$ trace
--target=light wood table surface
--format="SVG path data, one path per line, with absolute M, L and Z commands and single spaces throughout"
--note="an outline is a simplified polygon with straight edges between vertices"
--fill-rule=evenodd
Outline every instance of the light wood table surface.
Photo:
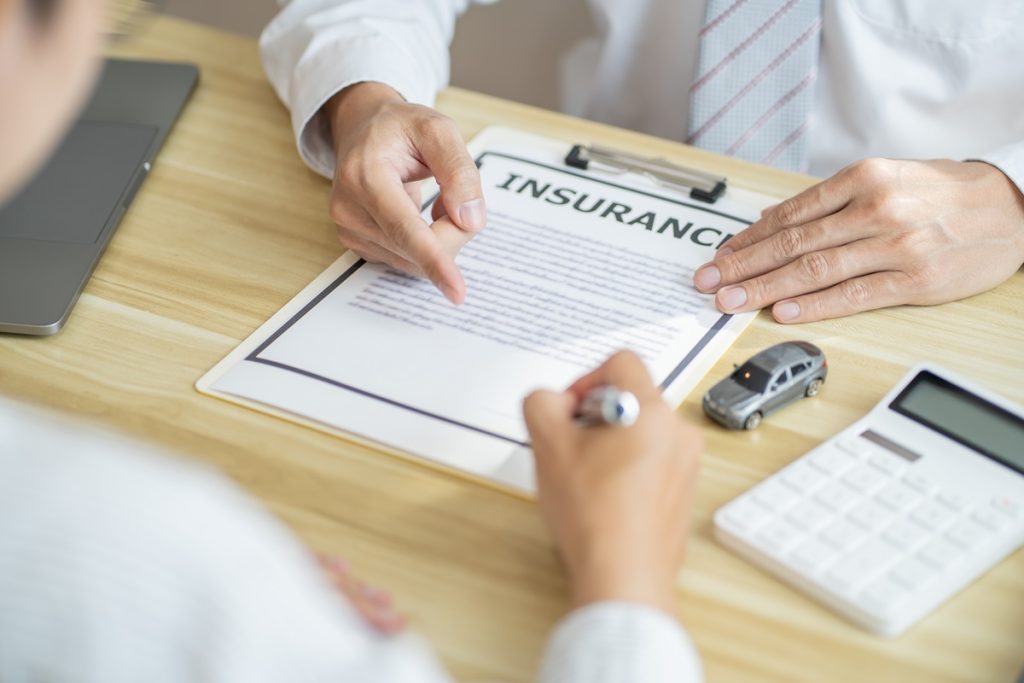
M 329 184 L 303 167 L 293 147 L 288 117 L 261 73 L 255 41 L 162 17 L 116 52 L 130 56 L 199 62 L 203 80 L 63 331 L 53 338 L 0 337 L 0 394 L 73 413 L 215 465 L 268 505 L 313 548 L 350 558 L 359 573 L 390 589 L 460 679 L 528 681 L 532 677 L 548 631 L 566 609 L 564 575 L 532 502 L 196 393 L 192 383 L 340 255 L 326 208 Z M 710 536 L 714 509 L 864 414 L 913 363 L 931 359 L 1024 403 L 1024 274 L 1018 272 L 1009 282 L 990 293 L 934 308 L 900 308 L 799 327 L 781 327 L 762 314 L 688 399 L 679 412 L 702 425 L 707 440 L 687 564 L 679 579 L 679 608 L 701 653 L 709 681 L 1011 681 L 1024 664 L 1024 553 L 1018 552 L 903 636 L 891 642 L 869 635 L 724 550 Z M 704 421 L 698 400 L 716 378 L 763 346 L 791 338 L 810 339 L 824 348 L 830 359 L 829 381 L 821 396 L 781 412 L 753 433 L 729 433 Z M 738 184 L 784 197 L 811 183 L 811 179 L 735 162 L 675 144 L 451 88 L 440 97 L 439 109 L 454 117 L 466 137 L 495 122 L 574 141 L 593 141 L 717 169 Z

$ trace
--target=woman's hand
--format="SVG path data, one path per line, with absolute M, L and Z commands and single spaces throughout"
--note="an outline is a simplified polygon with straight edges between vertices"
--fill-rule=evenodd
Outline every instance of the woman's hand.
M 619 600 L 645 603 L 674 613 L 674 584 L 683 559 L 702 442 L 697 430 L 678 419 L 664 401 L 637 355 L 623 351 L 564 392 L 536 391 L 526 399 L 524 410 L 535 456 L 541 509 L 569 571 L 576 606 L 598 601 Z M 608 384 L 633 393 L 640 403 L 639 420 L 630 427 L 607 426 L 581 427 L 572 418 L 577 404 L 591 388 Z
M 317 555 L 317 560 L 326 573 L 331 583 L 346 600 L 350 603 L 369 625 L 384 634 L 396 634 L 406 627 L 406 617 L 394 609 L 392 596 L 385 591 L 375 588 L 356 578 L 350 571 L 348 563 L 339 558 Z

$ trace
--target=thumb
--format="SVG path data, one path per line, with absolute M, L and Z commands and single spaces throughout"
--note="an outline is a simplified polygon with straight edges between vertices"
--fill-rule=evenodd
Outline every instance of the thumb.
M 458 227 L 469 232 L 479 232 L 486 226 L 487 216 L 479 171 L 453 123 L 450 127 L 437 127 L 439 133 L 420 141 L 419 148 L 424 161 L 438 182 L 441 191 L 440 200 L 447 214 Z

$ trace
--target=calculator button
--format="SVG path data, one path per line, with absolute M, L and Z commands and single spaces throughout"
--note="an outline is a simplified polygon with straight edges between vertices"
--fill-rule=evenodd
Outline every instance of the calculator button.
M 952 490 L 947 489 L 940 492 L 936 497 L 940 502 L 958 512 L 962 512 L 968 509 L 970 505 L 970 500 L 964 495 Z
M 809 492 L 828 478 L 827 477 L 808 465 L 803 463 L 797 463 L 786 468 L 781 475 L 782 481 L 797 490 L 803 492 Z
M 854 553 L 844 558 L 840 558 L 827 573 L 825 579 L 826 584 L 834 589 L 843 590 L 848 590 L 866 582 L 887 568 L 892 562 L 895 556 L 891 549 L 876 541 L 871 541 Z
M 909 589 L 914 590 L 923 586 L 935 577 L 934 569 L 926 564 L 915 558 L 911 557 L 898 564 L 889 574 L 891 579 Z
M 938 537 L 926 545 L 922 549 L 918 554 L 920 558 L 937 569 L 944 569 L 957 561 L 963 554 L 961 550 L 946 540 Z
M 985 528 L 976 523 L 969 520 L 964 520 L 952 526 L 946 534 L 946 537 L 958 545 L 966 549 L 971 549 L 984 541 L 990 534 Z
M 931 501 L 927 501 L 912 511 L 911 518 L 929 529 L 936 530 L 948 523 L 955 515 L 948 507 L 940 505 Z
M 855 464 L 855 460 L 841 451 L 833 449 L 829 447 L 825 447 L 808 457 L 808 462 L 816 468 L 827 474 L 834 475 L 840 474 Z
M 796 502 L 799 496 L 795 494 L 789 489 L 783 486 L 777 481 L 771 480 L 762 484 L 753 490 L 753 494 L 754 500 L 772 510 L 778 511 L 782 510 Z
M 802 532 L 796 527 L 782 520 L 777 520 L 764 527 L 755 537 L 755 541 L 763 548 L 774 553 L 781 554 L 803 537 Z
M 886 475 L 873 468 L 864 465 L 860 465 L 842 477 L 843 481 L 858 490 L 864 493 L 870 493 L 882 485 L 887 479 Z
M 867 460 L 871 465 L 884 472 L 894 476 L 901 474 L 907 467 L 906 463 L 898 456 L 887 452 L 876 452 Z
M 909 597 L 909 593 L 901 586 L 888 579 L 881 579 L 871 584 L 862 591 L 861 596 L 867 607 L 873 612 L 880 614 L 885 614 L 895 611 Z
M 809 539 L 795 548 L 789 559 L 790 563 L 807 572 L 813 572 L 824 565 L 832 558 L 836 555 L 835 550 L 815 539 Z
M 820 536 L 823 540 L 841 550 L 846 550 L 851 548 L 864 537 L 865 533 L 855 526 L 843 520 L 839 519 L 834 521 L 823 529 Z
M 840 512 L 844 511 L 852 505 L 859 497 L 857 493 L 849 487 L 837 482 L 831 482 L 819 489 L 816 496 L 816 500 L 833 510 Z
M 853 508 L 848 515 L 849 519 L 868 531 L 875 531 L 884 523 L 890 519 L 891 513 L 876 503 L 867 500 Z
M 722 518 L 726 525 L 736 531 L 743 533 L 750 533 L 757 529 L 771 517 L 771 513 L 761 506 L 754 503 L 746 497 L 735 501 L 727 505 L 722 512 Z
M 802 501 L 797 505 L 789 510 L 786 515 L 786 519 L 798 526 L 808 531 L 814 531 L 818 529 L 832 518 L 832 514 L 828 509 L 812 500 L 807 499 Z
M 934 492 L 937 487 L 936 483 L 930 478 L 921 474 L 912 472 L 902 477 L 905 483 L 924 494 L 929 495 Z
M 1007 516 L 992 508 L 982 508 L 975 511 L 972 517 L 975 521 L 988 528 L 994 531 L 1000 531 L 1009 520 Z
M 885 539 L 897 547 L 908 550 L 912 549 L 919 544 L 925 539 L 927 532 L 918 525 L 901 520 L 895 523 L 886 529 L 883 535 Z
M 845 437 L 835 442 L 838 447 L 850 454 L 858 457 L 864 455 L 873 449 L 871 445 L 866 441 L 858 437 Z
M 897 482 L 892 482 L 881 490 L 874 498 L 892 510 L 898 512 L 902 512 L 908 508 L 918 500 L 920 496 L 917 492 L 901 483 Z
M 1024 504 L 1008 497 L 997 497 L 992 502 L 992 506 L 1001 512 L 1013 518 L 1021 517 L 1024 512 Z

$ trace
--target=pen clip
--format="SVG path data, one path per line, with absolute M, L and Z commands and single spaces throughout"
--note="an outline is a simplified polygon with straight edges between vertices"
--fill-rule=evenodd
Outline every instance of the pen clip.
M 720 198 L 727 188 L 727 179 L 702 171 L 677 165 L 660 158 L 647 158 L 595 145 L 587 146 L 578 144 L 573 146 L 565 160 L 566 165 L 583 170 L 593 169 L 615 174 L 632 173 L 645 177 L 658 184 L 672 189 L 684 191 L 688 190 L 691 198 L 711 203 Z

